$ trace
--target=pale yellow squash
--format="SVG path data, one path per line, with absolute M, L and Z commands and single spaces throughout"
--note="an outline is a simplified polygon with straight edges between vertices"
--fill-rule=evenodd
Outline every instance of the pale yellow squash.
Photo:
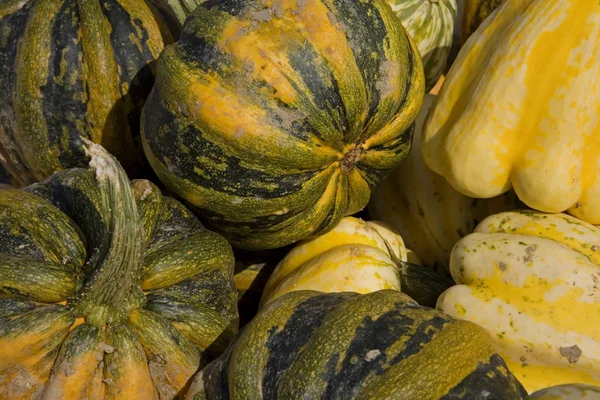
M 424 127 L 421 148 L 425 161 L 430 168 L 442 175 L 460 192 L 471 197 L 487 198 L 499 195 L 513 187 L 521 200 L 532 208 L 547 212 L 568 212 L 590 223 L 600 223 L 600 138 L 600 3 L 596 0 L 512 0 L 500 5 L 494 18 L 488 18 L 466 42 L 449 72 Z
M 291 291 L 304 290 L 313 290 L 325 292 L 349 292 L 366 293 L 386 289 L 400 290 L 400 276 L 394 258 L 415 263 L 421 262 L 417 255 L 406 249 L 402 237 L 392 228 L 383 223 L 376 221 L 367 222 L 355 217 L 345 217 L 333 230 L 314 239 L 301 242 L 293 248 L 277 266 L 267 282 L 261 300 L 263 305 Z
M 564 383 L 600 384 L 600 229 L 566 214 L 548 214 L 529 211 L 515 211 L 497 214 L 482 221 L 473 234 L 466 236 L 456 244 L 451 254 L 450 267 L 452 275 L 457 284 L 444 292 L 438 299 L 437 307 L 448 314 L 477 323 L 489 331 L 496 340 L 499 353 L 512 371 L 529 392 Z

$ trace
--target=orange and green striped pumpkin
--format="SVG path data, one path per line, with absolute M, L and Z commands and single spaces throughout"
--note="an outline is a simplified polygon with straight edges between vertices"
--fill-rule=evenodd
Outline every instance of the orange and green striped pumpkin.
M 153 5 L 156 0 L 3 0 L 0 4 L 0 91 L 0 163 L 22 186 L 42 180 L 58 170 L 79 165 L 83 159 L 81 137 L 100 143 L 121 161 L 128 172 L 135 173 L 143 163 L 143 155 L 139 141 L 139 121 L 142 106 L 153 84 L 154 76 L 153 64 L 166 44 L 171 43 L 178 35 L 179 23 L 168 14 L 165 6 L 158 8 Z
M 489 334 L 474 323 L 455 319 L 433 309 L 420 306 L 406 295 L 395 290 L 383 290 L 367 294 L 302 291 L 291 292 L 269 303 L 240 333 L 227 351 L 196 375 L 186 396 L 187 400 L 270 399 L 445 399 L 480 399 L 513 400 L 522 399 L 526 393 L 494 348 Z
M 67 169 L 58 172 L 45 181 L 22 190 L 14 189 L 0 190 L 0 398 L 14 400 L 39 399 L 170 399 L 183 390 L 200 365 L 220 354 L 237 332 L 236 290 L 233 281 L 233 252 L 224 238 L 203 228 L 197 218 L 178 201 L 162 196 L 156 186 L 145 180 L 129 181 L 123 171 L 101 146 L 88 142 L 93 169 Z
M 413 123 L 424 97 L 424 73 L 418 50 L 385 0 L 351 1 L 339 0 L 211 1 L 200 4 L 188 18 L 179 41 L 165 48 L 158 61 L 156 83 L 144 107 L 142 118 L 142 134 L 145 153 L 156 173 L 168 188 L 191 204 L 210 226 L 227 237 L 234 246 L 254 250 L 280 247 L 331 229 L 346 215 L 356 213 L 367 205 L 371 190 L 410 150 Z

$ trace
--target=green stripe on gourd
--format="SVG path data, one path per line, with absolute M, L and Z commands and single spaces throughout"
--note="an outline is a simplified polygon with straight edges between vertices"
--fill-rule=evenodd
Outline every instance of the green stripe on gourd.
M 272 2 L 230 1 L 202 3 L 188 18 L 180 40 L 176 44 L 166 47 L 157 64 L 158 78 L 142 114 L 144 150 L 149 161 L 160 178 L 168 187 L 196 208 L 210 226 L 227 236 L 234 245 L 250 249 L 276 248 L 331 228 L 345 215 L 357 212 L 366 205 L 371 190 L 387 172 L 409 152 L 411 141 L 411 126 L 422 101 L 424 86 L 421 61 L 416 49 L 384 1 L 358 2 L 323 0 Z
M 423 62 L 426 84 L 426 91 L 430 91 L 435 85 L 445 70 L 448 57 L 452 43 L 452 39 L 457 8 L 456 0 L 387 0 L 418 47 Z

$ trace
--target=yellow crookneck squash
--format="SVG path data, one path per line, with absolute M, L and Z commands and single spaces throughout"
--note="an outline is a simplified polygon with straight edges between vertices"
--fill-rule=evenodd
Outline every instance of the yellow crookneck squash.
M 600 4 L 594 0 L 520 0 L 505 2 L 498 8 L 494 17 L 486 20 L 465 44 L 450 71 L 424 127 L 421 148 L 425 161 L 430 168 L 442 175 L 460 192 L 471 197 L 488 198 L 504 193 L 513 187 L 520 199 L 533 209 L 552 213 L 565 211 L 592 224 L 600 224 L 600 177 L 597 172 L 600 161 L 600 122 L 598 110 L 600 103 Z
M 379 221 L 366 221 L 353 217 L 345 217 L 333 230 L 314 239 L 301 242 L 292 249 L 277 266 L 267 281 L 261 300 L 261 306 L 292 291 L 309 290 L 324 292 L 346 292 L 367 293 L 386 289 L 401 290 L 423 305 L 434 306 L 438 295 L 449 286 L 449 280 L 420 265 L 421 261 L 418 255 L 405 247 L 403 239 L 394 228 Z
M 600 245 L 600 229 L 566 214 L 549 214 L 523 210 L 496 214 L 483 220 L 472 234 L 465 237 L 456 244 L 451 255 L 450 266 L 453 277 L 457 284 L 443 293 L 438 300 L 437 307 L 449 315 L 475 322 L 488 330 L 496 340 L 499 352 L 511 370 L 530 393 L 549 386 L 570 383 L 600 385 Z

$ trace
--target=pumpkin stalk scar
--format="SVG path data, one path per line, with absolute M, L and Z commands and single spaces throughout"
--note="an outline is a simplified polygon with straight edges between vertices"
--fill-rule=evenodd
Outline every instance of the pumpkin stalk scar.
M 344 155 L 340 163 L 340 168 L 343 173 L 349 173 L 360 160 L 365 152 L 365 150 L 362 145 L 357 145 Z

